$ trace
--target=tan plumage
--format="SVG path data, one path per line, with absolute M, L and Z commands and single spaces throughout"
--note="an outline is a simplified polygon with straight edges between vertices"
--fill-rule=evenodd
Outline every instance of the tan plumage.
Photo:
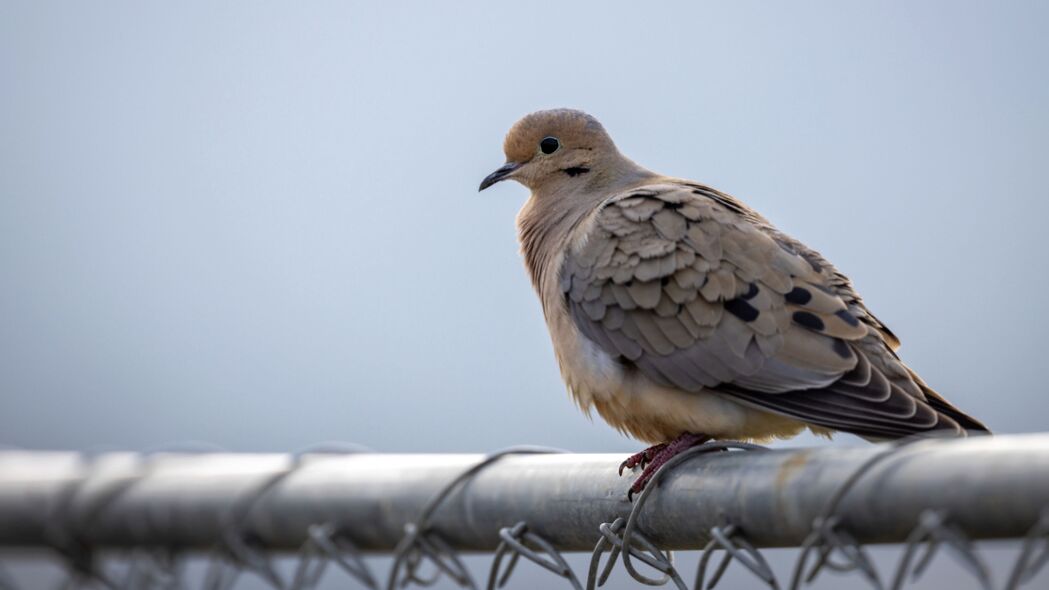
M 870 438 L 892 438 L 942 429 L 957 433 L 986 430 L 982 424 L 951 405 L 925 384 L 895 355 L 898 339 L 869 312 L 847 278 L 816 252 L 783 233 L 739 200 L 701 184 L 654 174 L 622 156 L 596 119 L 575 110 L 534 112 L 513 126 L 504 145 L 508 163 L 482 183 L 482 189 L 508 177 L 533 189 L 517 220 L 526 264 L 541 301 L 561 370 L 574 399 L 587 411 L 592 407 L 613 426 L 647 442 L 665 442 L 687 432 L 722 438 L 757 439 L 792 436 L 807 426 L 817 432 L 846 431 Z

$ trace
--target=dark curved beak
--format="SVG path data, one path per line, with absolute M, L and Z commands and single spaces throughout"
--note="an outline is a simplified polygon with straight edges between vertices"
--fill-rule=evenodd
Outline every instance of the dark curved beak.
M 494 184 L 504 180 L 523 165 L 516 162 L 508 162 L 489 175 L 481 182 L 478 190 L 482 191 Z

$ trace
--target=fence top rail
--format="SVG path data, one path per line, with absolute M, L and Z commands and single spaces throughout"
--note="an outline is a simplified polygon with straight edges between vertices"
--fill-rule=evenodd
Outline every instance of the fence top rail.
M 437 531 L 454 550 L 492 551 L 500 544 L 499 529 L 522 522 L 559 550 L 592 550 L 597 527 L 630 516 L 632 505 L 625 495 L 633 476 L 617 476 L 620 454 L 520 454 L 501 457 L 465 477 L 452 489 L 447 486 L 485 458 L 474 454 L 387 454 L 354 452 L 342 454 L 111 453 L 89 456 L 67 452 L 0 450 L 0 546 L 54 546 L 72 540 L 95 547 L 158 546 L 207 550 L 232 527 L 268 549 L 295 550 L 306 541 L 309 527 L 320 522 L 344 532 L 360 550 L 392 552 L 411 522 Z M 650 540 L 666 550 L 704 547 L 713 527 L 730 523 L 756 547 L 800 546 L 818 518 L 833 515 L 860 542 L 902 542 L 926 510 L 937 509 L 970 538 L 1023 537 L 1049 503 L 1049 433 L 916 442 L 903 446 L 877 445 L 705 453 L 692 456 L 670 471 L 649 494 L 635 524 Z

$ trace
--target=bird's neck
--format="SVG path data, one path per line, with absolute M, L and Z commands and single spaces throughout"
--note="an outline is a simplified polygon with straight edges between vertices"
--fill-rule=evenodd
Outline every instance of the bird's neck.
M 551 272 L 550 264 L 559 252 L 559 246 L 564 244 L 572 230 L 585 216 L 586 211 L 578 207 L 563 207 L 549 206 L 533 193 L 518 215 L 518 231 L 522 255 L 534 287 L 541 295 L 547 274 Z
M 587 174 L 588 178 L 573 178 L 576 182 L 561 182 L 540 187 L 534 190 L 517 217 L 518 233 L 524 260 L 534 286 L 541 296 L 546 291 L 547 281 L 557 281 L 557 268 L 553 268 L 555 262 L 559 265 L 564 250 L 569 244 L 574 230 L 608 198 L 622 191 L 651 182 L 659 176 L 624 158 L 610 175 L 599 168 Z

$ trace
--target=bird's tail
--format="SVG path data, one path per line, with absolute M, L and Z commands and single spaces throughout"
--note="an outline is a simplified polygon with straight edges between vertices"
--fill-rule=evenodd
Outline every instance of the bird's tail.
M 951 430 L 960 429 L 964 435 L 973 434 L 991 434 L 990 429 L 980 421 L 956 407 L 926 384 L 912 371 L 911 376 L 919 386 L 926 397 L 926 403 L 936 411 L 940 417 L 940 424 L 936 429 Z

